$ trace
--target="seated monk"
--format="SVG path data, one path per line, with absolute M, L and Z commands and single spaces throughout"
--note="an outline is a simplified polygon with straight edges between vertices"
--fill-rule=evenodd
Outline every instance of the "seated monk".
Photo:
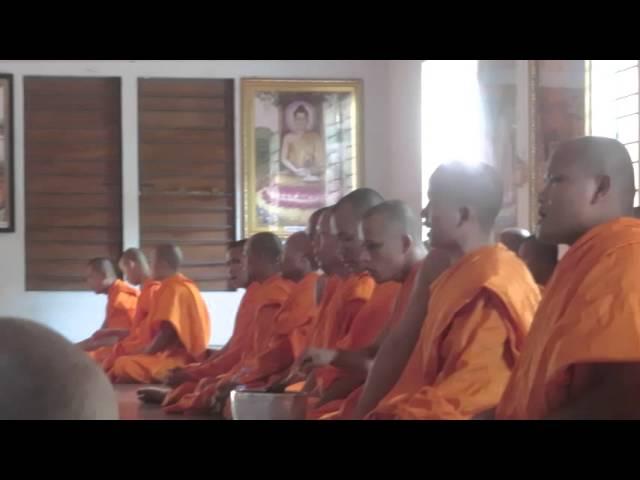
M 262 232 L 254 235 L 247 241 L 243 257 L 244 267 L 251 282 L 256 282 L 260 284 L 253 313 L 246 330 L 250 336 L 244 341 L 239 361 L 227 368 L 221 370 L 219 359 L 208 366 L 206 376 L 202 377 L 196 385 L 191 382 L 180 385 L 165 397 L 163 404 L 166 413 L 194 413 L 211 412 L 212 403 L 219 383 L 230 378 L 239 373 L 241 368 L 261 349 L 270 336 L 275 316 L 289 296 L 294 284 L 280 274 L 281 268 L 282 246 L 280 239 L 270 232 Z
M 362 266 L 370 272 L 378 284 L 372 297 L 355 319 L 350 334 L 339 341 L 335 350 L 310 348 L 301 362 L 302 368 L 315 368 L 328 365 L 334 367 L 337 377 L 324 391 L 308 418 L 342 418 L 355 405 L 368 372 L 368 368 L 390 328 L 396 323 L 404 312 L 419 267 L 426 253 L 421 238 L 421 227 L 417 217 L 405 203 L 397 201 L 389 201 L 375 206 L 366 213 L 361 223 L 362 236 L 364 240 L 364 248 L 361 256 Z
M 0 318 L 0 350 L 2 357 L 0 364 L 0 377 L 4 381 L 0 393 L 0 420 L 118 420 L 118 407 L 115 393 L 105 374 L 101 370 L 90 358 L 62 336 L 37 323 L 22 319 Z
M 518 252 L 518 254 L 528 267 L 538 285 L 542 289 L 547 284 L 553 273 L 558 262 L 558 246 L 553 244 L 546 244 L 541 242 L 533 235 L 523 241 Z
M 519 353 L 540 298 L 539 290 L 524 263 L 503 244 L 490 244 L 491 231 L 502 204 L 502 183 L 495 169 L 488 164 L 472 165 L 452 163 L 439 166 L 430 179 L 428 213 L 432 250 L 418 273 L 409 305 L 400 325 L 408 328 L 394 328 L 382 344 L 372 366 L 353 417 L 373 419 L 466 419 L 498 403 Z
M 315 303 L 315 292 L 316 282 L 319 276 L 313 255 L 309 236 L 303 232 L 298 232 L 289 237 L 285 246 L 282 267 L 282 276 L 295 283 L 290 295 L 274 318 L 272 328 L 266 339 L 256 343 L 256 347 L 252 355 L 246 356 L 236 376 L 228 376 L 218 384 L 216 399 L 219 405 L 224 406 L 228 399 L 229 392 L 239 385 L 251 388 L 264 388 L 270 385 L 272 379 L 277 377 L 294 363 L 293 349 L 288 334 L 298 323 L 300 317 L 308 316 L 313 310 Z
M 229 270 L 231 288 L 247 288 L 240 304 L 237 312 L 232 336 L 224 347 L 202 363 L 190 365 L 182 369 L 175 369 L 169 373 L 166 382 L 171 387 L 181 387 L 173 392 L 172 396 L 177 397 L 194 391 L 198 381 L 206 377 L 216 377 L 229 370 L 239 362 L 246 343 L 251 340 L 251 333 L 247 328 L 255 314 L 256 302 L 260 284 L 254 281 L 247 287 L 248 279 L 247 271 L 243 264 L 243 255 L 245 240 L 230 243 L 227 255 L 227 266 Z M 141 400 L 146 402 L 163 403 L 170 389 L 144 389 L 138 392 Z M 317 235 L 317 225 L 320 215 L 324 209 L 320 209 L 310 216 L 308 228 L 309 234 L 313 243 Z M 308 316 L 297 316 L 289 319 L 298 322 L 305 320 Z M 282 328 L 286 328 L 285 322 L 277 322 Z M 313 315 L 311 310 L 308 315 Z
M 349 334 L 354 320 L 364 306 L 370 299 L 376 286 L 375 281 L 360 265 L 361 242 L 358 230 L 358 223 L 367 210 L 383 201 L 382 195 L 369 188 L 360 188 L 343 197 L 323 220 L 333 222 L 330 226 L 338 241 L 338 256 L 343 260 L 348 276 L 338 283 L 332 296 L 320 306 L 308 347 L 335 348 L 339 340 Z M 289 385 L 288 390 L 293 391 L 303 389 L 309 393 L 317 388 L 317 372 L 304 376 L 304 385 L 297 381 Z
M 102 363 L 110 354 L 113 346 L 117 341 L 126 336 L 134 325 L 139 291 L 125 282 L 117 278 L 113 264 L 108 258 L 96 258 L 89 261 L 87 269 L 87 282 L 90 288 L 97 294 L 103 294 L 107 295 L 106 315 L 102 325 L 90 338 L 76 344 L 90 355 L 97 362 Z
M 111 353 L 102 363 L 103 369 L 108 372 L 117 358 L 121 356 L 141 353 L 152 340 L 152 334 L 147 318 L 151 310 L 155 295 L 160 287 L 160 282 L 151 278 L 151 270 L 146 257 L 142 250 L 135 248 L 131 248 L 122 253 L 119 263 L 119 267 L 128 282 L 141 288 L 132 328 L 129 334 L 113 346 Z
M 142 402 L 161 404 L 172 388 L 180 387 L 175 393 L 182 391 L 188 393 L 193 391 L 200 380 L 210 373 L 229 371 L 239 361 L 246 342 L 250 337 L 249 327 L 255 312 L 260 286 L 259 282 L 252 282 L 249 286 L 247 273 L 243 263 L 244 251 L 246 240 L 240 240 L 228 243 L 226 263 L 229 276 L 229 286 L 233 289 L 244 288 L 245 291 L 236 314 L 232 335 L 222 349 L 209 356 L 205 360 L 169 370 L 165 381 L 166 387 L 149 387 L 138 390 L 138 397 Z
M 113 383 L 158 383 L 163 381 L 170 369 L 192 362 L 205 352 L 211 335 L 209 314 L 203 298 L 195 283 L 179 272 L 182 261 L 182 254 L 180 248 L 173 245 L 162 245 L 155 248 L 154 269 L 154 278 L 161 282 L 150 311 L 145 322 L 151 334 L 151 340 L 140 354 L 125 355 L 117 358 L 108 373 Z
M 633 218 L 634 174 L 629 153 L 618 140 L 599 137 L 583 137 L 560 144 L 550 158 L 546 184 L 539 197 L 539 238 L 546 243 L 570 245 L 547 285 L 530 333 L 495 415 L 499 419 L 640 419 L 638 404 L 640 390 L 640 293 L 638 287 L 638 265 L 640 261 L 640 220 Z
M 317 228 L 308 230 L 316 234 L 311 238 L 314 259 L 324 273 L 317 279 L 314 291 L 313 304 L 307 315 L 289 318 L 290 325 L 282 323 L 282 331 L 287 333 L 288 341 L 291 346 L 294 359 L 299 357 L 309 346 L 317 325 L 320 311 L 325 312 L 339 286 L 348 275 L 347 269 L 338 254 L 337 238 L 331 231 L 331 225 L 332 207 L 326 207 L 320 210 L 316 218 Z M 269 388 L 276 391 L 283 390 L 289 386 L 292 390 L 300 390 L 304 385 L 305 375 L 298 376 L 298 370 L 294 364 L 280 375 L 273 378 L 270 382 Z
M 520 247 L 525 240 L 531 236 L 530 232 L 525 229 L 521 228 L 514 227 L 512 228 L 507 228 L 502 231 L 499 236 L 499 241 L 503 244 L 510 250 L 515 253 L 518 254 Z

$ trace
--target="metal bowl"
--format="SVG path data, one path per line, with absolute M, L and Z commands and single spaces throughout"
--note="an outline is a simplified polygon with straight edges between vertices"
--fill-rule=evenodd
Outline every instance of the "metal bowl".
M 303 393 L 270 393 L 262 391 L 240 390 L 233 390 L 230 394 L 231 407 L 233 420 L 304 420 L 306 415 L 307 403 L 307 394 Z

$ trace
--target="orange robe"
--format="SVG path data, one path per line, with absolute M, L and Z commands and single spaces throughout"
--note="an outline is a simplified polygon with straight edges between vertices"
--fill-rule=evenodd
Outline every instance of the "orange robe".
M 135 327 L 136 317 L 136 312 L 139 294 L 138 290 L 122 280 L 118 279 L 108 288 L 108 297 L 106 309 L 106 321 L 104 329 L 131 329 Z M 88 352 L 89 356 L 101 364 L 112 352 L 114 346 L 105 346 L 92 351 Z
M 183 383 L 169 392 L 162 405 L 167 406 L 178 402 L 183 396 L 194 392 L 199 382 L 207 377 L 216 377 L 228 371 L 240 361 L 243 352 L 250 343 L 252 325 L 261 295 L 261 283 L 253 282 L 247 288 L 238 309 L 232 334 L 221 353 L 201 362 L 194 363 L 184 367 L 185 372 L 193 379 Z
M 112 381 L 119 383 L 153 383 L 162 381 L 170 369 L 183 366 L 193 361 L 205 352 L 211 335 L 210 320 L 208 310 L 200 292 L 195 283 L 181 274 L 176 274 L 162 281 L 147 319 L 149 323 L 148 327 L 153 337 L 157 334 L 164 322 L 169 322 L 177 334 L 178 343 L 164 351 L 153 354 L 124 355 L 117 359 L 108 373 Z
M 337 275 L 324 275 L 317 280 L 316 286 L 322 283 L 325 285 L 321 296 L 316 303 L 314 303 L 307 316 L 289 319 L 295 324 L 292 324 L 288 336 L 292 349 L 294 358 L 296 358 L 304 352 L 309 346 L 316 327 L 317 326 L 319 313 L 323 306 L 329 302 L 338 289 L 339 286 L 343 283 L 343 279 Z
M 102 365 L 104 370 L 108 372 L 117 358 L 124 355 L 129 355 L 137 352 L 148 345 L 153 339 L 147 320 L 152 307 L 155 296 L 162 283 L 148 278 L 141 287 L 140 295 L 138 301 L 132 329 L 129 335 L 114 345 L 110 354 L 104 361 Z
M 560 261 L 547 286 L 525 345 L 503 396 L 496 410 L 496 419 L 542 419 L 565 405 L 569 398 L 579 397 L 583 389 L 578 373 L 588 375 L 588 364 L 614 362 L 640 362 L 640 292 L 638 288 L 638 266 L 640 262 L 640 219 L 621 218 L 593 228 L 574 243 Z
M 354 320 L 362 308 L 370 299 L 376 286 L 374 279 L 367 273 L 352 274 L 344 280 L 338 287 L 328 303 L 321 307 L 316 328 L 311 341 L 312 346 L 323 348 L 333 348 L 340 339 L 347 335 L 350 330 Z
M 416 278 L 422 264 L 422 260 L 414 264 L 411 270 L 398 289 L 392 312 L 388 317 L 388 321 L 379 330 L 376 335 L 372 332 L 357 339 L 354 333 L 350 346 L 352 350 L 357 350 L 368 346 L 379 340 L 386 327 L 387 329 L 398 323 L 403 316 L 408 305 Z M 330 402 L 310 414 L 312 418 L 316 418 L 324 420 L 333 420 L 350 418 L 353 411 L 356 407 L 363 389 L 362 385 L 353 391 L 344 399 Z M 339 346 L 339 348 L 346 349 L 345 347 Z
M 176 399 L 177 395 L 168 396 L 163 404 L 166 413 L 199 412 L 208 410 L 211 406 L 217 392 L 217 388 L 221 383 L 229 381 L 254 362 L 257 355 L 263 351 L 273 332 L 274 326 L 274 318 L 289 296 L 295 284 L 279 275 L 274 275 L 264 282 L 260 289 L 254 318 L 251 323 L 252 335 L 242 353 L 240 361 L 229 370 L 215 377 L 205 377 L 198 383 L 192 393 L 187 393 Z M 175 399 L 176 403 L 170 404 Z
M 352 274 L 345 279 L 340 280 L 329 297 L 325 297 L 323 304 L 319 306 L 317 314 L 309 340 L 305 347 L 334 348 L 338 340 L 348 334 L 355 318 L 371 297 L 376 285 L 374 280 L 368 273 Z M 298 382 L 287 387 L 287 391 L 293 392 L 301 391 L 304 386 L 305 382 Z
M 432 287 L 428 314 L 423 324 L 418 342 L 408 363 L 398 382 L 369 415 L 368 419 L 466 419 L 497 404 L 505 388 L 540 300 L 539 290 L 525 264 L 502 244 L 481 248 L 466 255 L 437 279 Z
M 353 321 L 350 331 L 336 342 L 336 349 L 343 350 L 358 350 L 371 344 L 390 322 L 396 299 L 402 285 L 396 282 L 386 282 L 376 286 L 371 298 L 361 309 Z M 320 394 L 336 381 L 344 376 L 344 372 L 332 366 L 327 366 L 315 370 L 317 385 Z M 340 399 L 329 402 L 317 409 L 308 411 L 307 419 L 316 419 L 328 413 L 339 410 L 344 399 Z
M 319 277 L 319 273 L 313 272 L 306 275 L 293 289 L 289 297 L 275 317 L 272 333 L 263 350 L 256 355 L 253 365 L 246 365 L 246 372 L 241 374 L 235 379 L 237 383 L 254 387 L 268 385 L 270 377 L 282 372 L 291 366 L 295 360 L 294 351 L 290 339 L 290 334 L 300 322 L 304 322 L 313 312 L 315 305 L 315 293 L 316 283 Z

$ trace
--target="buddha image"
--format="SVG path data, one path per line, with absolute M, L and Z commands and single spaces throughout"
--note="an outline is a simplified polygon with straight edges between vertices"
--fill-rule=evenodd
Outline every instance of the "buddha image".
M 286 114 L 286 123 L 289 130 L 283 137 L 281 151 L 281 163 L 287 172 L 307 182 L 319 182 L 325 167 L 325 153 L 324 142 L 321 136 L 313 130 L 313 107 L 305 102 L 297 102 L 290 105 Z

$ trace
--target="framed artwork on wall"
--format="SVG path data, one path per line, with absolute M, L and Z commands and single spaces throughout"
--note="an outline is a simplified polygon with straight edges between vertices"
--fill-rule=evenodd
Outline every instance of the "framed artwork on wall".
M 0 74 L 0 233 L 11 232 L 15 232 L 14 203 L 14 185 L 13 162 L 13 128 L 12 75 L 6 74 Z
M 296 80 L 247 78 L 241 81 L 244 189 L 244 232 L 246 237 L 261 231 L 269 231 L 283 237 L 306 228 L 308 218 L 313 211 L 336 203 L 340 197 L 361 186 L 362 172 L 362 82 L 358 80 Z

